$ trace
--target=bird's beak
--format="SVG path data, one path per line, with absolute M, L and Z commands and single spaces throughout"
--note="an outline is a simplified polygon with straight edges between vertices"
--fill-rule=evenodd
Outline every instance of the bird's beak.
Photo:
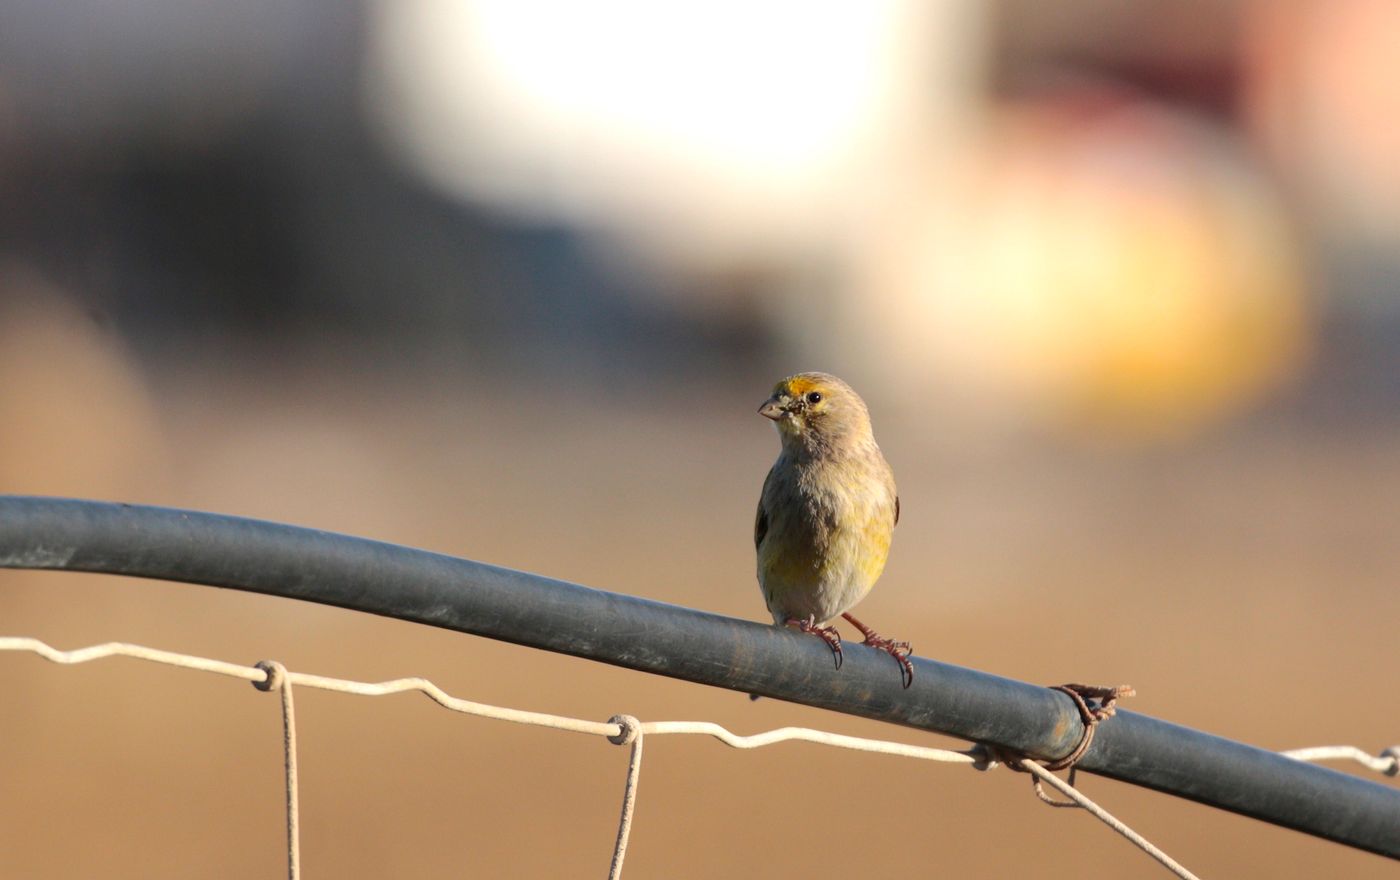
M 761 415 L 772 420 L 777 421 L 787 412 L 777 397 L 771 397 L 763 403 L 757 411 Z

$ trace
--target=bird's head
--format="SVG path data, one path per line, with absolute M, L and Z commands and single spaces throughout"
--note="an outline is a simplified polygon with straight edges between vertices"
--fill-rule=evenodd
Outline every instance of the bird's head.
M 776 384 L 770 396 L 758 409 L 758 413 L 774 421 L 785 446 L 795 444 L 812 449 L 858 443 L 873 439 L 866 405 L 849 385 L 834 375 L 818 372 L 804 372 L 787 377 Z

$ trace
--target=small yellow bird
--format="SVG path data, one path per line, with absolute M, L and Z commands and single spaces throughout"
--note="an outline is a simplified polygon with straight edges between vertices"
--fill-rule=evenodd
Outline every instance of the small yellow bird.
M 913 678 L 909 644 L 884 638 L 846 612 L 865 597 L 883 572 L 900 508 L 892 472 L 875 441 L 866 404 L 850 386 L 833 374 L 806 371 L 781 380 L 757 412 L 775 422 L 782 448 L 764 483 L 755 521 L 758 581 L 776 625 L 789 626 L 820 636 L 832 647 L 838 669 L 843 661 L 839 632 L 825 623 L 841 615 L 864 634 L 864 644 L 889 652 L 900 665 L 903 685 L 908 688 Z

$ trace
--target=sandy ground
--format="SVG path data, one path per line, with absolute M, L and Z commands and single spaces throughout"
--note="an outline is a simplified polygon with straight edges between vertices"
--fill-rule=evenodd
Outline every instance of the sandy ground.
M 876 423 L 900 482 L 904 513 L 888 571 L 860 616 L 930 657 L 1044 684 L 1073 680 L 1135 684 L 1132 709 L 1272 749 L 1347 742 L 1374 751 L 1400 740 L 1394 673 L 1400 602 L 1400 440 L 1392 429 L 1236 427 L 1193 445 L 1133 454 L 983 442 L 910 415 Z M 278 383 L 211 374 L 151 379 L 143 391 L 117 388 L 83 414 L 57 453 L 43 402 L 10 400 L 3 491 L 110 498 L 248 515 L 394 541 L 750 619 L 765 617 L 752 573 L 751 521 L 758 486 L 777 446 L 770 427 L 751 413 L 763 388 L 660 399 L 574 399 L 541 389 L 443 381 L 440 387 L 306 373 Z M 122 660 L 63 668 L 26 655 L 2 655 L 0 669 L 7 709 L 1 766 L 0 859 L 6 877 L 277 877 L 285 870 L 278 700 L 241 682 Z M 1102 878 L 1166 876 L 1088 815 L 1039 805 L 1024 777 L 790 744 L 744 753 L 698 737 L 649 740 L 626 877 L 637 878 L 888 876 Z M 308 877 L 602 877 L 607 871 L 627 752 L 598 739 L 454 715 L 417 696 L 370 698 L 299 692 L 304 870 Z M 893 727 L 330 608 L 208 588 L 86 575 L 0 571 L 2 633 L 38 637 L 64 649 L 115 639 L 245 663 L 272 657 L 297 670 L 372 681 L 417 674 L 471 700 L 588 718 L 707 719 L 747 734 L 791 723 L 934 746 L 962 744 Z M 1394 862 L 1092 776 L 1083 788 L 1203 877 L 1395 877 Z

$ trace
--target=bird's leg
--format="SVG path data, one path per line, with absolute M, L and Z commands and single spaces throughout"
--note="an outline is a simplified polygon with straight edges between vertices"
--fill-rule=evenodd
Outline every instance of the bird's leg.
M 843 654 L 839 632 L 834 627 L 817 625 L 813 614 L 804 619 L 789 618 L 785 621 L 785 625 L 795 627 L 805 633 L 815 634 L 828 644 L 833 653 L 836 668 L 840 670 L 843 660 Z
M 889 653 L 900 664 L 903 687 L 907 688 L 911 685 L 913 678 L 913 667 L 908 658 L 911 653 L 910 643 L 906 641 L 897 641 L 883 637 L 848 613 L 843 613 L 842 617 L 858 629 L 864 637 L 864 644 Z

